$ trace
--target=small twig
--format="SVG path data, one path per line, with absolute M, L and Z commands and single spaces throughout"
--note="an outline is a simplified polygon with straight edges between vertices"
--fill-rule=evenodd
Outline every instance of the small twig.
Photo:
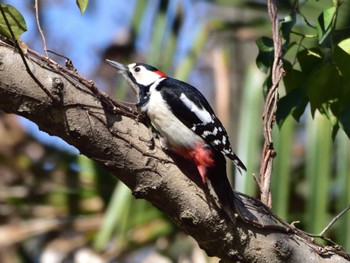
M 6 25 L 7 26 L 14 41 L 16 47 L 20 55 L 25 66 L 26 70 L 31 77 L 36 83 L 45 93 L 52 101 L 52 102 L 56 102 L 57 101 L 56 99 L 44 86 L 36 77 L 31 71 L 28 65 L 23 52 L 21 48 L 18 43 L 17 38 L 16 40 L 15 36 L 3 9 L 0 4 L 0 11 L 2 15 L 4 18 Z
M 317 27 L 313 25 L 307 20 L 306 16 L 305 16 L 300 12 L 299 11 L 299 16 L 300 14 L 303 18 L 305 22 L 310 28 L 314 29 L 318 28 Z
M 28 49 L 28 59 L 32 62 L 37 64 L 41 67 L 63 76 L 65 77 L 68 82 L 69 82 L 78 89 L 80 89 L 86 92 L 90 91 L 90 95 L 94 96 L 101 101 L 103 106 L 113 114 L 120 114 L 142 122 L 146 122 L 141 118 L 139 118 L 139 114 L 130 107 L 119 103 L 115 101 L 111 98 L 105 93 L 96 87 L 92 81 L 87 80 L 79 75 L 76 71 L 73 71 L 60 65 L 56 62 L 49 58 L 29 48 Z M 81 83 L 84 88 L 79 87 Z M 48 64 L 43 64 L 42 62 L 46 62 Z M 25 64 L 27 62 L 24 60 Z M 57 99 L 53 98 L 55 101 Z M 78 106 L 83 106 L 82 104 Z M 18 50 L 21 52 L 21 49 Z
M 118 103 L 111 98 L 104 92 L 97 88 L 93 81 L 86 80 L 86 79 L 80 76 L 77 72 L 73 70 L 73 71 L 60 65 L 54 61 L 49 58 L 45 58 L 39 53 L 35 51 L 28 48 L 28 52 L 33 55 L 34 55 L 39 59 L 48 63 L 48 65 L 52 71 L 65 76 L 73 85 L 77 87 L 77 81 L 82 84 L 90 90 L 103 104 L 110 111 L 115 114 L 120 113 L 128 117 L 135 119 L 137 118 L 138 114 L 131 108 L 122 104 Z M 37 63 L 39 62 L 34 61 Z
M 47 58 L 48 56 L 47 48 L 46 44 L 46 40 L 42 29 L 40 23 L 39 19 L 39 15 L 38 0 L 35 0 L 35 9 L 36 21 L 38 29 L 40 33 L 41 37 L 43 41 L 44 49 L 44 51 L 46 55 Z
M 68 57 L 53 51 L 49 50 L 46 51 L 55 55 L 66 59 L 65 64 L 66 68 L 70 70 L 76 72 L 74 73 L 78 73 L 77 69 L 74 66 L 72 60 L 68 58 Z
M 260 195 L 262 190 L 261 189 L 261 185 L 259 180 L 255 173 L 252 174 L 253 178 L 253 179 L 257 185 L 259 189 Z
M 294 221 L 289 224 L 294 227 L 295 227 L 295 225 L 300 223 L 300 221 L 296 220 L 298 221 Z
M 324 239 L 332 243 L 337 244 L 335 243 L 329 239 L 325 237 L 324 236 L 324 235 L 335 223 L 339 218 L 349 210 L 350 210 L 350 205 L 349 205 L 345 208 L 333 218 L 327 226 L 318 234 L 307 234 L 312 237 L 316 237 Z
M 295 35 L 300 36 L 304 39 L 305 38 L 316 38 L 319 36 L 316 34 L 305 34 L 301 33 L 291 30 L 290 33 Z
M 333 218 L 329 224 L 321 231 L 319 235 L 322 236 L 324 235 L 326 231 L 328 231 L 337 220 L 350 209 L 350 205 L 347 206 L 347 207 L 340 212 L 337 216 Z

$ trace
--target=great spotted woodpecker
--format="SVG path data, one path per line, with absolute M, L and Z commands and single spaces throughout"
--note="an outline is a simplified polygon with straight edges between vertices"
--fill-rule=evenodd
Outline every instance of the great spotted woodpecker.
M 172 151 L 187 159 L 191 160 L 196 166 L 201 177 L 203 183 L 208 186 L 210 194 L 215 198 L 216 203 L 223 206 L 224 210 L 232 217 L 234 208 L 232 205 L 234 195 L 227 179 L 226 172 L 226 162 L 224 156 L 226 156 L 232 160 L 240 172 L 247 169 L 240 159 L 236 156 L 231 147 L 227 133 L 222 124 L 215 114 L 205 97 L 194 87 L 187 83 L 169 77 L 164 73 L 152 66 L 141 63 L 133 63 L 128 65 L 124 65 L 115 61 L 107 60 L 107 63 L 118 70 L 127 80 L 138 94 L 139 100 L 136 105 L 140 112 L 148 116 L 153 127 L 158 131 L 162 138 L 163 144 Z

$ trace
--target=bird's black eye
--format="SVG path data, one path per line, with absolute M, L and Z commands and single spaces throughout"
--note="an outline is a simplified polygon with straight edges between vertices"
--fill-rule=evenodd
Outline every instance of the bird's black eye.
M 134 70 L 136 71 L 134 72 L 140 72 L 141 70 L 141 68 L 140 67 L 136 67 Z

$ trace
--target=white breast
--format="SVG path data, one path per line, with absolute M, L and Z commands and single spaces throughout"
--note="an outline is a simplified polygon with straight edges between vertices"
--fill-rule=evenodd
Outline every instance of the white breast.
M 147 113 L 153 125 L 156 129 L 164 138 L 167 142 L 169 147 L 174 150 L 191 149 L 195 147 L 198 142 L 203 142 L 203 140 L 190 129 L 183 124 L 171 111 L 166 103 L 162 97 L 160 92 L 155 89 L 158 83 L 150 87 L 150 96 L 148 102 L 142 110 Z

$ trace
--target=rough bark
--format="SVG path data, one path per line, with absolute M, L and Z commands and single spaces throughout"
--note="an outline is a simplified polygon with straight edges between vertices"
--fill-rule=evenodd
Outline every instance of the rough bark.
M 175 156 L 170 157 L 157 147 L 152 152 L 145 141 L 149 136 L 147 128 L 133 118 L 107 110 L 105 106 L 88 87 L 80 83 L 69 74 L 63 72 L 56 64 L 41 60 L 37 57 L 27 54 L 29 66 L 32 72 L 43 85 L 57 100 L 55 104 L 28 74 L 20 56 L 12 47 L 0 41 L 0 109 L 6 112 L 21 115 L 33 121 L 45 132 L 60 137 L 78 149 L 84 154 L 101 165 L 126 184 L 132 191 L 136 198 L 144 198 L 163 211 L 184 231 L 195 238 L 201 247 L 211 256 L 217 256 L 225 262 L 349 262 L 345 254 L 338 255 L 336 250 L 323 248 L 315 243 L 300 232 L 291 227 L 288 231 L 271 228 L 260 228 L 239 220 L 235 223 L 231 222 L 220 209 L 208 198 L 195 169 L 190 163 Z M 265 207 L 249 199 L 245 199 L 244 213 L 264 224 L 277 224 L 269 214 Z

